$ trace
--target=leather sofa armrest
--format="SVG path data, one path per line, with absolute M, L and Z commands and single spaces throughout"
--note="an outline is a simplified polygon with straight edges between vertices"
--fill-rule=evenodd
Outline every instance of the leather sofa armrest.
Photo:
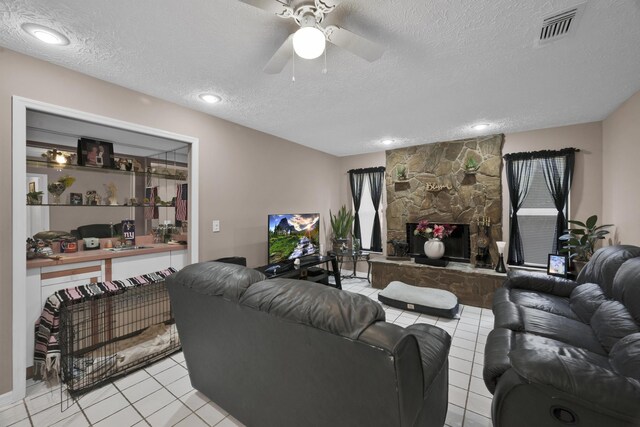
M 569 297 L 572 291 L 579 284 L 572 280 L 548 275 L 540 273 L 520 270 L 511 270 L 508 275 L 508 278 L 504 285 L 505 288 L 511 289 L 515 288 L 529 290 L 546 293 L 562 297 Z
M 518 305 L 512 302 L 507 299 L 495 298 L 492 310 L 494 314 L 494 328 L 502 328 L 509 329 L 513 331 L 520 331 L 524 330 L 524 325 L 519 307 Z M 496 290 L 496 296 L 500 296 L 508 291 L 503 288 Z M 497 292 L 499 291 L 507 291 L 505 292 Z
M 435 326 L 427 324 L 414 324 L 407 327 L 406 330 L 415 337 L 418 343 L 422 363 L 425 391 L 439 373 L 441 369 L 448 369 L 447 359 L 451 343 L 451 336 L 444 330 Z
M 508 329 L 498 328 L 491 331 L 487 337 L 485 347 L 484 360 L 483 377 L 486 387 L 492 394 L 495 392 L 498 381 L 505 372 L 511 368 L 511 364 L 508 355 L 511 351 L 515 339 L 514 332 Z
M 544 386 L 548 386 L 572 396 L 606 412 L 612 412 L 636 420 L 640 413 L 638 406 L 640 399 L 640 383 L 633 379 L 622 376 L 611 370 L 590 363 L 584 360 L 559 355 L 553 352 L 524 350 L 514 350 L 509 355 L 514 371 L 527 382 Z

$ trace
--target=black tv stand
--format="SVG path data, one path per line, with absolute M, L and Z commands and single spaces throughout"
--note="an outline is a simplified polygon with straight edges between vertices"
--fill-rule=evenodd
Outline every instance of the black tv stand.
M 292 261 L 258 267 L 255 269 L 266 275 L 268 279 L 277 278 L 292 278 L 301 279 L 328 284 L 328 275 L 333 274 L 335 281 L 335 287 L 342 290 L 341 283 L 340 272 L 337 260 L 335 256 L 321 256 L 313 255 L 299 258 L 300 263 L 297 267 Z M 325 263 L 325 270 L 316 267 Z M 331 270 L 328 269 L 331 265 Z

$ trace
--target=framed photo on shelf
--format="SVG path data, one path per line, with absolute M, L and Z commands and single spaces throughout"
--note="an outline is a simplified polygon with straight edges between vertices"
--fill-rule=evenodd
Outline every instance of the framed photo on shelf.
M 101 168 L 112 168 L 114 164 L 114 160 L 113 143 L 101 141 L 85 138 L 78 139 L 78 165 Z
M 548 257 L 547 274 L 549 275 L 566 278 L 568 273 L 569 263 L 568 255 L 549 254 Z
M 70 193 L 69 198 L 70 196 L 70 205 L 83 205 L 83 197 L 82 193 Z

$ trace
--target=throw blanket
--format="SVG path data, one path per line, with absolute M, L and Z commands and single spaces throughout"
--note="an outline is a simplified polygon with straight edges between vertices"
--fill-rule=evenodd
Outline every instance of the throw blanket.
M 64 289 L 56 292 L 47 299 L 40 317 L 35 326 L 35 348 L 34 355 L 35 375 L 39 374 L 46 380 L 52 380 L 58 377 L 60 364 L 60 349 L 58 339 L 60 317 L 60 309 L 63 305 L 76 303 L 100 297 L 117 294 L 129 288 L 137 287 L 162 281 L 178 270 L 171 268 L 123 280 L 95 283 Z

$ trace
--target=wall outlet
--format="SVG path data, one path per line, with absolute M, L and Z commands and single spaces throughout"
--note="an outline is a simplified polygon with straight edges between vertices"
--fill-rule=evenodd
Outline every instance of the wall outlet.
M 213 220 L 212 225 L 212 231 L 215 233 L 220 231 L 220 221 L 218 220 Z

